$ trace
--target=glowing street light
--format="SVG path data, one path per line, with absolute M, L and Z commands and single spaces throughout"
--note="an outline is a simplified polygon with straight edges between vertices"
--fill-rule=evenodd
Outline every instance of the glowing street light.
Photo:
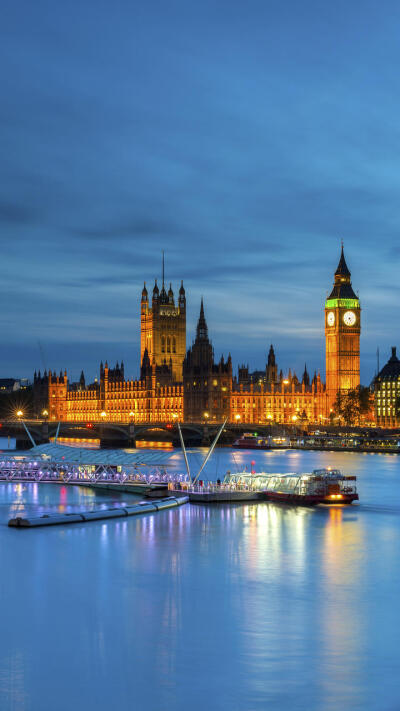
M 105 411 L 102 411 L 100 414 L 100 415 L 104 422 L 104 418 L 107 416 Z
M 241 418 L 240 414 L 236 414 L 235 417 L 235 418 L 238 423 Z
M 42 416 L 45 417 L 49 416 L 47 415 L 49 414 L 47 409 L 44 409 L 42 412 Z
M 132 411 L 129 412 L 129 417 L 134 417 L 134 414 L 136 414 Z
M 292 420 L 293 422 L 297 421 L 298 417 L 297 419 L 297 415 L 293 415 L 292 418 Z
M 204 412 L 204 419 L 208 420 L 207 419 L 209 418 L 209 414 L 208 412 Z
M 16 413 L 17 417 L 19 418 L 23 417 L 23 413 L 24 414 L 22 410 L 18 410 Z
M 178 417 L 178 416 L 175 412 L 173 415 L 172 413 L 172 417 L 175 421 Z

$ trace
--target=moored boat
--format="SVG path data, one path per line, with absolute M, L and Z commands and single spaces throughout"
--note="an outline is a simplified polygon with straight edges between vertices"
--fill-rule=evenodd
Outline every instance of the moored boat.
M 359 499 L 355 483 L 357 477 L 343 475 L 339 470 L 327 469 L 319 469 L 309 473 L 276 473 L 272 474 L 243 472 L 239 474 L 227 474 L 224 479 L 224 485 L 232 487 L 237 486 L 245 486 L 253 490 L 259 491 L 262 499 L 267 500 L 306 505 L 329 504 L 349 504 Z
M 289 437 L 283 436 L 265 436 L 267 437 L 260 436 L 254 433 L 245 433 L 233 443 L 232 447 L 240 449 L 256 449 L 260 450 L 275 449 L 286 449 L 291 446 Z

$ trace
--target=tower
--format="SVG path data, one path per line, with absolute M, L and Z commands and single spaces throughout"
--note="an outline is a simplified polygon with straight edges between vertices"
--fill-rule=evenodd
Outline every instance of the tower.
M 267 365 L 266 368 L 266 379 L 267 383 L 277 382 L 277 367 L 274 349 L 272 343 L 269 350 Z
M 361 313 L 360 302 L 351 285 L 351 274 L 347 266 L 342 245 L 340 260 L 335 273 L 333 289 L 325 304 L 326 373 L 326 387 L 328 399 L 328 405 L 331 407 L 339 390 L 344 392 L 357 387 L 360 383 L 360 347 Z
M 175 306 L 174 295 L 171 283 L 167 294 L 165 287 L 164 260 L 163 254 L 162 275 L 162 287 L 160 292 L 156 281 L 153 289 L 151 307 L 145 283 L 142 291 L 141 302 L 141 364 L 146 350 L 149 361 L 157 366 L 168 365 L 172 363 L 172 375 L 175 382 L 182 382 L 182 366 L 186 351 L 186 298 L 182 281 L 179 291 L 178 304 Z
M 230 354 L 226 362 L 222 356 L 219 363 L 215 363 L 213 347 L 208 335 L 208 328 L 205 318 L 203 300 L 201 300 L 200 314 L 197 325 L 195 341 L 187 352 L 183 367 L 184 397 L 184 416 L 186 422 L 216 421 L 221 423 L 225 417 L 229 416 L 232 378 L 232 363 Z

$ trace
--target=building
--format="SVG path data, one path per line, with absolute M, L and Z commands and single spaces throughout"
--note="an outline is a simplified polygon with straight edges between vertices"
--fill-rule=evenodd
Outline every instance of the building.
M 186 353 L 186 297 L 182 282 L 176 305 L 172 285 L 166 292 L 164 277 L 164 259 L 161 292 L 155 282 L 150 308 L 147 289 L 145 284 L 141 296 L 141 370 L 139 380 L 125 380 L 123 363 L 112 368 L 101 363 L 98 379 L 87 386 L 83 372 L 78 383 L 70 383 L 66 373 L 34 375 L 34 399 L 36 412 L 48 406 L 50 419 L 80 422 L 108 421 L 117 422 L 171 422 L 179 418 L 188 422 L 221 422 L 224 418 L 241 424 L 290 423 L 327 423 L 338 391 L 345 392 L 358 386 L 360 381 L 360 303 L 351 285 L 351 275 L 346 263 L 342 248 L 332 291 L 325 303 L 326 364 L 327 382 L 326 387 L 318 373 L 311 380 L 306 367 L 300 379 L 290 368 L 286 376 L 278 368 L 274 348 L 270 346 L 265 369 L 249 373 L 248 366 L 240 366 L 237 378 L 233 377 L 231 356 L 216 361 L 205 317 L 203 299 L 201 304 L 195 339 Z
M 186 351 L 186 297 L 182 281 L 180 286 L 177 305 L 175 305 L 174 295 L 171 283 L 167 294 L 165 287 L 164 276 L 164 257 L 163 260 L 162 288 L 160 293 L 156 280 L 153 290 L 151 306 L 150 308 L 147 289 L 145 283 L 142 291 L 141 302 L 141 363 L 147 350 L 149 361 L 157 366 L 169 365 L 172 370 L 172 377 L 174 382 L 182 382 L 182 366 Z
M 25 378 L 21 379 L 7 378 L 0 378 L 0 394 L 8 394 L 22 390 L 26 389 L 32 384 L 29 380 Z
M 378 427 L 400 427 L 400 361 L 396 354 L 396 347 L 392 347 L 392 355 L 388 361 L 375 378 L 374 383 L 374 398 L 375 420 Z
M 354 293 L 351 282 L 351 274 L 347 266 L 342 245 L 341 255 L 338 266 L 335 272 L 333 288 L 325 304 L 326 371 L 326 390 L 330 408 L 332 407 L 338 392 L 346 392 L 359 386 L 360 382 L 360 347 L 361 313 L 359 297 Z

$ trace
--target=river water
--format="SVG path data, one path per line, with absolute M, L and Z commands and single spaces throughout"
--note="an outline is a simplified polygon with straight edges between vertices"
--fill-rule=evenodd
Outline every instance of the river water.
M 255 462 L 257 471 L 308 471 L 328 464 L 358 476 L 360 505 L 308 508 L 262 503 L 211 506 L 191 505 L 147 516 L 33 530 L 8 529 L 5 524 L 16 512 L 71 510 L 120 504 L 128 495 L 96 493 L 91 490 L 51 484 L 0 484 L 0 711 L 99 711 L 129 709 L 140 711 L 178 711 L 329 710 L 398 711 L 400 707 L 400 459 L 395 455 L 295 452 L 235 452 L 223 448 L 215 453 L 208 468 L 209 477 Z M 180 452 L 173 456 L 174 467 L 183 467 Z

